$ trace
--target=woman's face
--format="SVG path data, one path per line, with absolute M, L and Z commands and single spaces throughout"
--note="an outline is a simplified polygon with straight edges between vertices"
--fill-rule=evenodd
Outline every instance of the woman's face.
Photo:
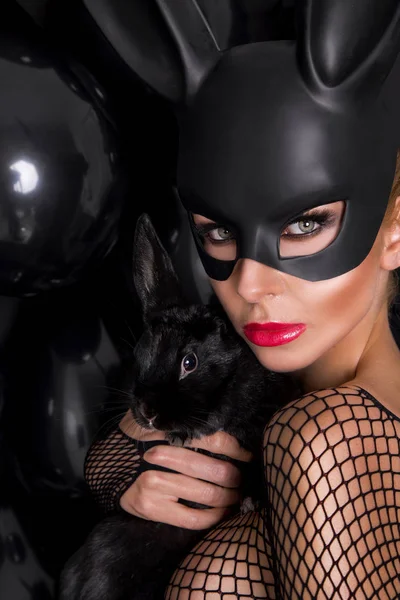
M 266 368 L 276 371 L 291 372 L 308 367 L 335 347 L 346 349 L 351 336 L 352 343 L 365 335 L 379 311 L 386 287 L 387 275 L 380 267 L 382 242 L 380 233 L 370 253 L 361 265 L 349 272 L 333 279 L 312 282 L 295 277 L 249 259 L 239 259 L 231 276 L 225 281 L 210 280 L 213 288 L 239 335 L 247 341 L 259 360 Z M 345 209 L 343 201 L 318 207 L 305 213 L 281 233 L 280 252 L 282 256 L 308 255 L 319 251 L 331 244 L 339 233 Z M 233 260 L 236 255 L 236 240 L 228 229 L 200 215 L 192 215 L 207 252 L 214 257 L 223 260 Z

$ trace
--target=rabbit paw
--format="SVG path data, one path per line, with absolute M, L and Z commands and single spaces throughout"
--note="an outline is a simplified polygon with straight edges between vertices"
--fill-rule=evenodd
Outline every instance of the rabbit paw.
M 256 511 L 258 507 L 258 503 L 253 500 L 249 495 L 248 497 L 244 498 L 244 499 L 241 504 L 240 511 L 242 515 L 249 513 L 247 512 L 252 512 Z
M 166 438 L 171 444 L 175 446 L 182 447 L 188 442 L 190 441 L 190 439 L 188 435 L 184 433 L 174 432 L 170 432 L 166 434 Z

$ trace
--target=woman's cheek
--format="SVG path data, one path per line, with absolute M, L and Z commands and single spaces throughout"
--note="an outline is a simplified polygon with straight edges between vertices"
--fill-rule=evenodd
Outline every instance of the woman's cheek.
M 379 264 L 377 253 L 374 248 L 363 263 L 351 271 L 334 279 L 312 282 L 285 275 L 286 282 L 285 291 L 280 297 L 262 299 L 263 308 L 267 316 L 276 317 L 292 322 L 304 322 L 307 327 L 306 333 L 292 343 L 279 347 L 280 353 L 273 352 L 275 349 L 250 346 L 260 361 L 268 368 L 281 370 L 282 366 L 276 355 L 286 355 L 287 360 L 292 354 L 289 368 L 301 368 L 300 364 L 302 355 L 306 362 L 316 360 L 331 347 L 338 343 L 355 329 L 371 310 L 374 312 L 374 303 L 379 304 L 378 276 Z M 245 302 L 237 292 L 235 276 L 231 276 L 228 280 L 222 282 L 211 280 L 211 284 L 226 312 L 242 337 L 246 340 L 241 329 L 244 322 L 254 314 L 254 307 Z M 299 357 L 293 357 L 296 352 Z
M 310 300 L 309 304 L 312 308 L 313 314 L 320 318 L 325 318 L 328 322 L 334 320 L 342 327 L 351 329 L 363 318 L 379 299 L 378 280 L 378 268 L 370 255 L 360 266 L 345 274 L 333 279 L 314 283 L 309 293 Z

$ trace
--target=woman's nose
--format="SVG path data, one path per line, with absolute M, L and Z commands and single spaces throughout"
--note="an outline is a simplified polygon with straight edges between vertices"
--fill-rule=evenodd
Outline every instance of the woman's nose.
M 278 296 L 282 294 L 284 288 L 284 284 L 282 274 L 273 268 L 251 259 L 241 259 L 236 267 L 238 272 L 238 283 L 237 292 L 247 302 L 253 304 L 260 302 L 263 297 L 268 296 Z

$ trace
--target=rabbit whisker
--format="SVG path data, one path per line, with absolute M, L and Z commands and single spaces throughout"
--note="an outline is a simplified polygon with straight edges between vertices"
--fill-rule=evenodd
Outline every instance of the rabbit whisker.
M 102 431 L 108 427 L 114 427 L 114 426 L 119 424 L 120 420 L 121 421 L 125 414 L 125 412 L 121 412 L 121 413 L 107 420 L 97 431 L 94 437 L 97 438 Z
M 130 333 L 134 343 L 136 343 L 137 339 L 132 330 L 126 319 L 124 319 L 125 323 L 126 326 L 129 333 Z
M 112 392 L 118 393 L 128 397 L 131 398 L 131 394 L 125 390 L 121 390 L 121 389 L 108 386 L 96 386 L 96 387 L 107 390 L 107 391 Z
M 138 422 L 136 423 L 132 421 L 127 428 L 126 426 L 125 428 L 125 432 L 128 436 L 133 437 L 134 437 L 133 434 L 135 432 L 135 428 L 138 424 L 140 427 L 140 423 Z M 133 433 L 132 434 L 132 435 L 129 434 Z
M 90 409 L 102 408 L 106 408 L 108 407 L 113 408 L 111 409 L 120 407 L 121 408 L 126 405 L 126 400 L 124 399 L 120 399 L 119 401 L 115 400 L 110 400 L 106 399 L 101 402 L 96 403 L 90 406 Z
M 196 407 L 195 412 L 196 415 L 201 415 L 206 414 L 204 415 L 209 415 L 210 411 L 205 409 L 202 409 L 198 407 Z
M 188 420 L 187 422 L 189 423 L 193 422 L 194 423 L 204 424 L 208 424 L 208 421 L 203 419 L 201 419 L 197 417 L 191 416 Z
M 117 410 L 120 410 L 125 407 L 122 406 L 116 406 L 118 407 L 99 408 L 91 410 L 84 411 L 83 415 L 103 415 L 107 413 L 114 412 Z M 125 408 L 127 412 L 129 407 L 127 405 Z
M 134 350 L 135 346 L 134 346 L 124 338 L 120 338 L 120 341 L 124 342 L 127 346 L 133 350 Z M 135 339 L 134 341 L 136 341 Z

